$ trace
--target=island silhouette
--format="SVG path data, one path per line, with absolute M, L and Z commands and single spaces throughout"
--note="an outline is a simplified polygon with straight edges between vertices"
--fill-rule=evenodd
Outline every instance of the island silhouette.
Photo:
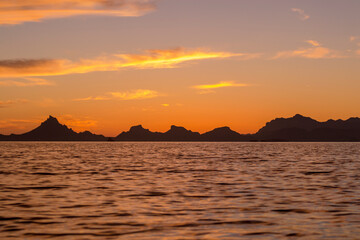
M 301 141 L 308 142 L 312 142 L 317 141 L 321 142 L 330 141 L 360 141 L 360 118 L 350 118 L 347 120 L 329 120 L 325 122 L 319 122 L 309 117 L 305 117 L 297 113 L 295 116 L 288 118 L 277 118 L 269 122 L 255 134 L 241 134 L 230 129 L 230 127 L 220 127 L 204 133 L 194 132 L 183 127 L 172 125 L 170 129 L 164 133 L 160 132 L 154 132 L 144 128 L 140 125 L 134 126 L 115 137 L 106 137 L 102 135 L 97 135 L 87 131 L 77 133 L 70 128 L 62 124 L 54 117 L 50 116 L 38 127 L 30 131 L 23 134 L 0 135 L 0 141 L 185 141 L 223 142 L 270 141 L 292 141 L 297 142 Z

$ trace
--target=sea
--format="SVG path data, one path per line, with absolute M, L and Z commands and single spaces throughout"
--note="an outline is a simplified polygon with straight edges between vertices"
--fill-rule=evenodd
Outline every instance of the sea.
M 241 143 L 161 142 L 0 142 L 0 239 L 164 239 L 168 240 L 183 239 L 360 239 L 360 143 L 263 143 L 257 142 Z

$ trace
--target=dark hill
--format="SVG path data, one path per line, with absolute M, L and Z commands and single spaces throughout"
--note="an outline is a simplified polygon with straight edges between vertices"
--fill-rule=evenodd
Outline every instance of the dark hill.
M 34 129 L 29 132 L 23 134 L 6 136 L 4 140 L 25 141 L 103 141 L 107 139 L 101 135 L 96 135 L 89 132 L 88 131 L 80 133 L 77 133 L 70 129 L 65 125 L 60 124 L 56 118 L 50 116 L 46 121 L 42 122 L 40 126 Z
M 157 141 L 161 140 L 161 135 L 163 134 L 156 132 L 152 132 L 149 130 L 142 127 L 142 125 L 137 125 L 139 126 L 135 126 L 131 127 L 129 131 L 125 132 L 123 132 L 120 134 L 114 139 L 117 141 Z
M 165 141 L 199 141 L 200 139 L 200 133 L 196 132 L 192 132 L 191 130 L 188 130 L 183 127 L 180 127 L 172 125 L 170 129 L 166 132 L 162 134 L 162 139 Z
M 60 124 L 57 119 L 51 116 L 38 127 L 29 132 L 18 135 L 13 134 L 9 135 L 0 135 L 0 141 L 108 141 L 189 141 L 360 141 L 360 118 L 351 118 L 347 120 L 329 120 L 325 122 L 320 122 L 308 117 L 298 114 L 289 118 L 277 118 L 269 122 L 255 134 L 242 135 L 236 132 L 227 127 L 216 128 L 213 130 L 202 134 L 188 130 L 182 127 L 172 125 L 170 129 L 166 133 L 156 132 L 152 132 L 148 129 L 143 128 L 141 125 L 131 127 L 129 131 L 120 133 L 116 138 L 106 138 L 101 135 L 95 135 L 88 131 L 78 133 L 69 128 L 65 125 Z
M 250 135 L 243 135 L 236 132 L 232 130 L 228 127 L 219 127 L 221 128 L 216 128 L 213 130 L 205 133 L 201 135 L 201 140 L 206 141 L 248 141 L 252 139 L 252 136 Z
M 347 120 L 329 120 L 325 122 L 319 122 L 313 119 L 298 114 L 290 118 L 278 118 L 269 122 L 254 135 L 257 140 L 274 141 L 360 141 L 360 118 L 351 118 Z
M 302 116 L 303 115 L 297 114 L 296 115 L 290 118 L 277 118 L 267 123 L 266 123 L 265 127 L 261 128 L 258 132 L 258 134 L 264 134 L 277 131 L 278 130 L 295 128 L 299 128 L 307 130 L 311 130 L 320 126 L 319 122 L 311 118 Z

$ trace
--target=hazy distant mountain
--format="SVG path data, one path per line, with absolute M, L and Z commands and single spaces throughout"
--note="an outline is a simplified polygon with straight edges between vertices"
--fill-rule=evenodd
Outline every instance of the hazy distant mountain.
M 42 122 L 40 126 L 36 128 L 29 132 L 23 134 L 17 135 L 13 134 L 8 136 L 3 137 L 2 141 L 3 140 L 28 141 L 103 141 L 107 139 L 101 135 L 96 135 L 91 133 L 87 131 L 79 133 L 77 133 L 70 129 L 65 125 L 60 124 L 56 118 L 50 116 L 46 121 Z
M 164 133 L 156 132 L 152 132 L 149 130 L 144 128 L 140 125 L 131 127 L 129 131 L 123 132 L 116 137 L 115 140 L 120 141 L 200 141 L 200 133 L 196 132 L 193 132 L 182 127 L 175 126 L 171 126 L 170 130 Z
M 118 141 L 157 141 L 161 140 L 161 135 L 163 134 L 156 132 L 151 132 L 150 130 L 146 129 L 143 128 L 142 125 L 137 125 L 139 126 L 135 126 L 131 127 L 129 131 L 125 132 L 123 132 L 116 137 L 115 140 Z
M 176 126 L 172 125 L 170 129 L 171 130 L 169 130 L 163 134 L 163 139 L 166 141 L 199 141 L 200 139 L 200 133 L 196 132 L 192 132 L 191 130 L 188 130 L 183 127 Z
M 278 118 L 269 122 L 255 134 L 255 138 L 259 140 L 296 141 L 360 141 L 360 118 L 351 118 L 347 120 L 329 120 L 325 122 L 319 122 L 313 119 L 298 114 L 290 118 Z
M 248 141 L 253 139 L 252 135 L 243 135 L 236 132 L 232 130 L 228 127 L 219 127 L 221 128 L 216 128 L 213 130 L 205 133 L 201 135 L 201 139 L 204 141 Z
M 123 132 L 113 139 L 105 137 L 101 135 L 95 135 L 88 131 L 77 133 L 66 126 L 59 123 L 57 119 L 51 116 L 38 127 L 31 131 L 23 134 L 17 135 L 13 134 L 9 135 L 0 135 L 0 141 L 104 141 L 108 140 L 123 141 L 360 141 L 360 118 L 351 118 L 347 120 L 329 120 L 325 122 L 319 122 L 311 118 L 297 114 L 290 118 L 277 118 L 269 122 L 255 134 L 242 135 L 226 127 L 215 128 L 214 130 L 201 134 L 197 132 L 193 132 L 182 127 L 172 125 L 166 133 L 154 132 L 144 128 L 140 125 L 131 127 L 129 131 Z

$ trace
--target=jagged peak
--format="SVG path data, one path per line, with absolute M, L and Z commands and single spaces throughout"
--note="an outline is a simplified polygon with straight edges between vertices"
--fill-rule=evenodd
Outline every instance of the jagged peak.
M 142 125 L 141 124 L 139 125 L 133 126 L 130 128 L 130 132 L 131 130 L 144 129 Z
M 295 114 L 292 118 L 307 118 L 303 116 L 304 115 L 299 114 Z
M 223 126 L 223 127 L 216 128 L 213 130 L 231 130 L 231 128 L 227 126 Z
M 54 117 L 50 115 L 49 116 L 42 124 L 50 124 L 48 123 L 56 124 L 60 124 L 57 118 Z
M 171 129 L 181 128 L 185 128 L 184 127 L 173 125 L 171 125 Z

